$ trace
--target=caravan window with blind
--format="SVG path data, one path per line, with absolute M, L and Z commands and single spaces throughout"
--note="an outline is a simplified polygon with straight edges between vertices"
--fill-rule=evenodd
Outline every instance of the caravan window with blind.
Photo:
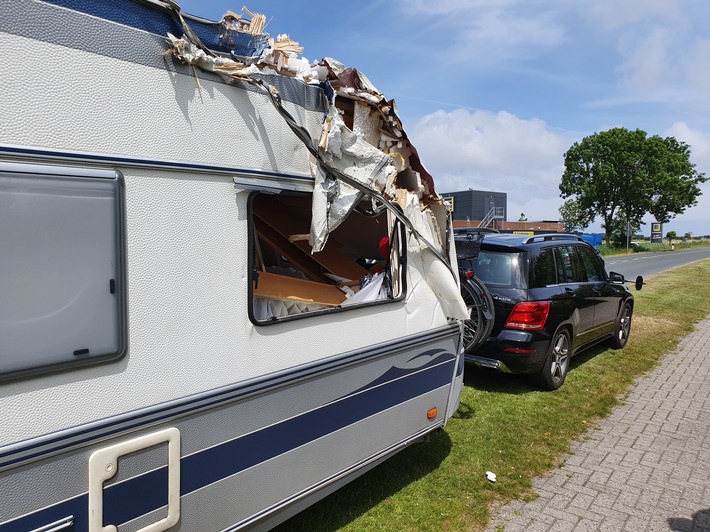
M 0 379 L 118 357 L 123 353 L 125 321 L 123 306 L 124 300 L 122 214 L 123 204 L 121 176 L 114 171 L 3 163 L 0 167 L 0 316 Z

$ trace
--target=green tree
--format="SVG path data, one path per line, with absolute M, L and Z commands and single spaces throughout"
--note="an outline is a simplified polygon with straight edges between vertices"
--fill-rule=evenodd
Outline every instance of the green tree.
M 582 231 L 588 227 L 593 220 L 589 218 L 588 214 L 581 209 L 577 201 L 573 199 L 569 199 L 562 204 L 559 208 L 559 213 L 564 224 L 566 231 L 571 232 Z
M 672 243 L 673 240 L 677 239 L 677 233 L 674 231 L 669 231 L 668 233 L 667 231 L 666 237 L 669 241 L 669 243 Z
M 633 226 L 639 226 L 644 214 L 651 213 L 660 223 L 665 223 L 689 207 L 697 204 L 697 199 L 701 192 L 698 185 L 708 180 L 704 174 L 697 172 L 694 164 L 690 162 L 690 147 L 674 138 L 649 137 L 641 130 L 630 131 L 624 128 L 614 128 L 607 131 L 595 133 L 574 144 L 565 154 L 565 169 L 560 185 L 561 197 L 575 200 L 581 210 L 590 221 L 598 217 L 602 218 L 607 245 L 613 231 L 615 219 L 624 217 Z
M 641 222 L 627 220 L 623 213 L 620 213 L 612 222 L 610 237 L 615 247 L 619 247 L 624 248 L 630 246 L 630 241 L 636 233 L 640 232 Z

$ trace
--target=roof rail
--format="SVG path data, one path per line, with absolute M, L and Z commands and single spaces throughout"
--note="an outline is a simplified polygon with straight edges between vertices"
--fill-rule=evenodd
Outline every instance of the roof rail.
M 485 227 L 464 227 L 460 228 L 453 228 L 454 235 L 458 236 L 462 235 L 471 234 L 486 234 L 490 233 L 499 234 L 499 231 L 491 228 Z
M 531 236 L 524 241 L 525 244 L 530 244 L 530 243 L 546 241 L 557 240 L 568 240 L 585 241 L 583 238 L 577 235 L 570 234 L 553 233 L 549 234 L 540 234 Z

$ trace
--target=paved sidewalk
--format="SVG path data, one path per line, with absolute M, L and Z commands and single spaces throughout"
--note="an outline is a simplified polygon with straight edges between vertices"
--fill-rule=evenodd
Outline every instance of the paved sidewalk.
M 677 349 L 663 359 L 659 367 L 638 381 L 624 404 L 616 407 L 610 417 L 599 423 L 599 430 L 590 430 L 588 439 L 574 445 L 563 466 L 546 477 L 535 479 L 534 489 L 540 497 L 531 503 L 516 501 L 496 510 L 487 531 L 512 531 L 710 531 L 710 315 L 698 324 L 697 330 L 682 340 Z

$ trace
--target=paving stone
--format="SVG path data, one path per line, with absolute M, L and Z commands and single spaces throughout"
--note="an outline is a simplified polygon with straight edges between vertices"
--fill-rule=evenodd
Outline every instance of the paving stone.
M 626 519 L 618 519 L 611 517 L 606 519 L 599 525 L 598 530 L 602 532 L 617 532 L 622 530 L 626 530 Z
M 573 532 L 576 526 L 576 523 L 572 523 L 564 521 L 558 521 L 548 530 L 551 532 Z
M 664 357 L 659 366 L 638 380 L 608 418 L 599 422 L 583 441 L 575 442 L 557 470 L 532 482 L 540 497 L 531 503 L 516 501 L 495 510 L 487 531 L 491 532 L 501 525 L 506 532 L 523 531 L 554 531 L 567 532 L 605 531 L 633 532 L 664 531 L 710 532 L 710 355 L 710 315 L 693 332 L 681 341 L 674 352 Z
M 578 493 L 573 498 L 570 504 L 570 508 L 578 508 L 584 510 L 589 509 L 592 503 L 595 499 L 595 495 Z

